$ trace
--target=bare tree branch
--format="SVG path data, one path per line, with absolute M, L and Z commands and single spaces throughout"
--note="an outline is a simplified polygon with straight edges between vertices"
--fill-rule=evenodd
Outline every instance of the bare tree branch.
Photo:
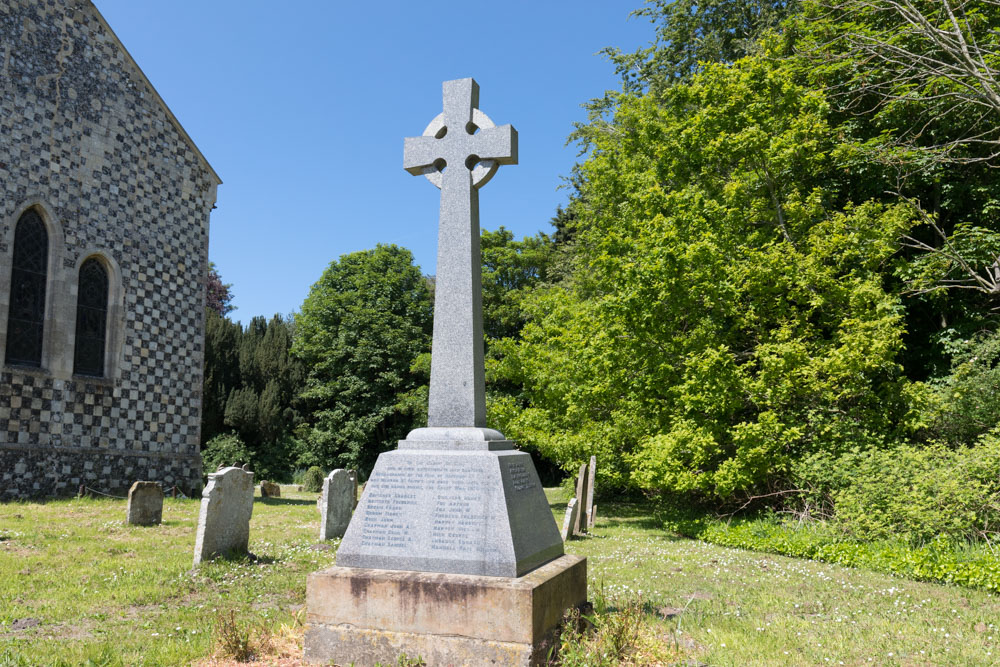
M 1000 0 L 935 0 L 919 3 L 914 0 L 820 0 L 827 16 L 842 18 L 862 27 L 817 48 L 826 54 L 838 39 L 847 49 L 842 57 L 860 64 L 854 77 L 830 93 L 844 100 L 846 109 L 867 113 L 890 104 L 913 101 L 932 102 L 938 105 L 929 117 L 909 128 L 902 129 L 897 139 L 898 145 L 935 154 L 939 162 L 983 163 L 1000 167 L 1000 33 L 993 27 L 997 21 L 984 18 L 983 11 L 995 15 Z M 975 119 L 948 141 L 927 143 L 926 130 L 933 121 L 951 114 L 971 116 Z

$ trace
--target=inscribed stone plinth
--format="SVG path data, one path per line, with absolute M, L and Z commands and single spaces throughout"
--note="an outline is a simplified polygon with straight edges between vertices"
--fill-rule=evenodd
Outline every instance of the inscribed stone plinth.
M 276 483 L 267 481 L 263 481 L 260 486 L 261 496 L 263 498 L 276 498 L 280 497 L 280 486 Z
M 253 509 L 254 473 L 234 467 L 229 467 L 208 475 L 209 481 L 204 491 L 200 509 L 194 556 L 194 565 L 218 555 L 225 555 L 247 551 L 249 539 L 249 524 Z
M 357 478 L 356 471 L 352 470 L 336 469 L 330 473 L 324 481 L 320 502 L 321 519 L 320 526 L 320 540 L 327 540 L 342 537 L 346 531 L 357 503 Z
M 572 528 L 578 516 L 576 497 L 574 497 L 568 502 L 561 532 L 561 537 L 564 542 L 570 539 L 572 535 Z
M 402 449 L 380 455 L 336 557 L 338 566 L 512 577 L 517 577 L 562 554 L 562 541 L 529 454 L 514 450 L 410 450 Z
M 308 664 L 396 665 L 399 655 L 420 656 L 426 665 L 501 665 L 505 667 L 530 667 L 547 665 L 554 632 L 567 608 L 582 606 L 586 599 L 586 559 L 566 554 L 518 578 L 506 578 L 335 567 L 310 574 L 307 580 L 307 629 L 304 644 L 304 661 Z
M 586 512 L 585 516 L 587 529 L 593 527 L 594 523 L 594 518 L 593 514 L 596 477 L 596 456 L 592 455 L 590 459 L 588 474 L 587 496 L 586 501 Z
M 151 481 L 135 481 L 128 492 L 127 513 L 127 523 L 134 525 L 156 525 L 161 523 L 164 494 L 159 483 Z

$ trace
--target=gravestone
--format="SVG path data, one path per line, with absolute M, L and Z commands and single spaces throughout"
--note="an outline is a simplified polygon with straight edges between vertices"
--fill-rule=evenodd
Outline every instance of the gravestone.
M 200 509 L 194 556 L 194 565 L 217 556 L 247 552 L 249 539 L 249 524 L 253 509 L 253 473 L 233 466 L 208 475 L 209 481 L 204 490 Z
M 158 482 L 150 481 L 135 481 L 128 492 L 127 511 L 127 523 L 134 525 L 156 525 L 161 523 L 164 494 Z
M 263 498 L 280 498 L 280 486 L 276 483 L 268 481 L 263 481 L 260 486 L 261 496 Z
M 594 523 L 594 500 L 596 477 L 596 456 L 591 455 L 590 460 L 588 474 L 585 522 L 588 529 L 593 527 Z
M 565 514 L 561 533 L 561 537 L 564 542 L 569 540 L 572 536 L 572 528 L 578 517 L 577 502 L 575 497 L 568 502 Z
M 340 469 L 336 469 L 325 478 L 320 499 L 321 505 L 320 540 L 326 540 L 342 537 L 346 531 L 357 503 L 357 478 L 356 471 Z
M 565 608 L 584 603 L 586 596 L 586 560 L 563 554 L 563 543 L 530 456 L 486 424 L 483 354 L 481 267 L 478 193 L 502 165 L 517 163 L 517 132 L 509 125 L 498 127 L 478 108 L 479 87 L 473 79 L 462 79 L 443 83 L 443 111 L 429 123 L 422 136 L 404 140 L 404 168 L 413 175 L 422 175 L 441 190 L 431 368 L 427 427 L 411 431 L 395 451 L 380 454 L 337 554 L 337 567 L 310 574 L 307 584 L 308 629 L 305 640 L 305 661 L 367 664 L 394 662 L 399 654 L 420 655 L 429 664 L 540 664 L 543 642 L 559 624 Z
M 577 510 L 576 516 L 574 520 L 573 531 L 573 535 L 581 535 L 586 532 L 587 527 L 584 515 L 586 510 L 587 482 L 587 464 L 581 464 L 577 478 L 575 498 Z

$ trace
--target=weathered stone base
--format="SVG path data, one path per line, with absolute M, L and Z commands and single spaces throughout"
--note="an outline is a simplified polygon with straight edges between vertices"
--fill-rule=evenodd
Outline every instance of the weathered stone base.
M 177 486 L 188 495 L 198 494 L 202 488 L 201 459 L 197 453 L 189 454 L 59 446 L 45 447 L 0 443 L 0 500 L 25 499 L 76 495 L 81 484 L 103 493 L 125 497 L 132 483 L 139 480 L 157 481 L 166 489 Z
M 306 663 L 372 665 L 376 663 L 395 664 L 400 654 L 422 658 L 429 667 L 448 665 L 495 665 L 530 666 L 544 664 L 550 641 L 566 609 L 583 604 L 586 600 L 586 558 L 564 555 L 518 578 L 335 567 L 310 574 L 307 581 L 307 626 L 304 655 Z

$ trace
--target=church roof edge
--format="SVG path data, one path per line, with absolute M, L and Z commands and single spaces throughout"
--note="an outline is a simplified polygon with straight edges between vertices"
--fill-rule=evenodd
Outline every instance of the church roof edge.
M 222 180 L 202 152 L 184 128 L 160 94 L 121 40 L 93 2 L 93 0 L 87 0 L 94 14 L 108 32 L 115 40 L 125 55 L 135 68 L 140 77 L 148 84 L 155 98 L 159 103 L 184 140 L 186 140 L 200 159 L 218 185 L 222 184 Z

